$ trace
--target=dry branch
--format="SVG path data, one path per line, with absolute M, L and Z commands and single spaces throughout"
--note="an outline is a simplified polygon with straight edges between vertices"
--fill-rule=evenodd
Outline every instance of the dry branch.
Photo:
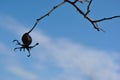
M 32 28 L 29 32 L 30 33 L 37 25 L 42 19 L 48 16 L 56 9 L 65 3 L 67 1 L 64 1 L 62 2 L 56 6 L 53 7 L 49 12 L 37 19 L 36 20 L 36 21 Z
M 87 7 L 87 13 L 86 11 L 85 15 L 88 15 L 90 11 L 90 7 L 92 2 L 92 0 L 90 0 L 90 1 Z
M 36 21 L 33 27 L 30 32 L 35 28 L 38 23 L 39 21 L 40 23 L 40 19 L 41 20 L 47 16 L 48 16 L 56 9 L 62 5 L 67 2 L 68 3 L 72 5 L 81 15 L 84 15 L 82 16 L 86 19 L 93 25 L 94 29 L 96 29 L 98 31 L 103 31 L 104 33 L 104 30 L 99 27 L 98 24 L 98 23 L 103 21 L 108 20 L 115 18 L 120 18 L 120 16 L 114 16 L 106 18 L 102 18 L 102 19 L 95 20 L 89 17 L 88 15 L 90 12 L 91 5 L 93 0 L 87 1 L 89 0 L 75 0 L 73 1 L 69 0 L 65 0 L 59 4 L 58 5 L 53 7 L 49 12 L 37 19 L 36 20 Z M 82 2 L 80 3 L 87 2 L 88 2 L 87 9 L 87 10 L 85 13 L 84 11 L 80 9 L 81 8 L 76 5 L 77 2 Z
M 97 20 L 92 21 L 94 22 L 99 22 L 112 19 L 115 18 L 119 18 L 120 16 L 111 16 L 113 17 L 104 18 Z
M 99 22 L 112 19 L 115 18 L 120 18 L 120 16 L 114 16 L 106 18 L 104 18 L 96 20 L 91 19 L 88 15 L 90 12 L 90 8 L 92 1 L 93 0 L 90 0 L 88 4 L 86 13 L 85 13 L 75 4 L 78 2 L 73 2 L 69 0 L 66 1 L 73 6 L 78 12 L 84 16 L 84 18 L 86 18 L 93 26 L 97 31 L 101 31 L 100 30 L 104 32 L 105 32 L 103 29 L 98 26 L 98 22 Z M 77 0 L 77 1 L 78 1 L 79 0 Z

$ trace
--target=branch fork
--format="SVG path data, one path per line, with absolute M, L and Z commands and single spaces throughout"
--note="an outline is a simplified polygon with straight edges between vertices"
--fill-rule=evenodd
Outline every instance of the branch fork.
M 97 31 L 101 31 L 106 32 L 104 30 L 99 27 L 98 23 L 104 21 L 116 18 L 120 18 L 120 14 L 119 16 L 114 16 L 106 18 L 104 18 L 96 20 L 91 19 L 88 15 L 90 12 L 91 5 L 93 0 L 73 0 L 75 1 L 68 0 L 64 0 L 64 1 L 53 7 L 49 12 L 42 16 L 37 19 L 36 20 L 36 21 L 33 27 L 37 26 L 38 23 L 44 18 L 48 16 L 55 10 L 64 4 L 67 3 L 71 4 L 82 16 L 83 14 L 83 17 L 89 21 L 93 26 L 93 28 L 97 30 Z M 80 9 L 81 8 L 76 5 L 77 2 L 83 3 L 86 2 L 88 3 L 87 7 L 87 11 L 85 13 L 84 11 Z

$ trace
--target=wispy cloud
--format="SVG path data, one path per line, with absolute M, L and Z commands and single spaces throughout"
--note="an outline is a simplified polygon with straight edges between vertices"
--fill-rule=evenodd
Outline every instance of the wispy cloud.
M 83 46 L 80 44 L 78 44 L 71 42 L 68 40 L 59 39 L 59 40 L 54 42 L 50 41 L 48 45 L 45 46 L 47 51 L 48 51 L 48 55 L 50 53 L 52 58 L 54 59 L 55 63 L 59 66 L 64 69 L 63 75 L 62 73 L 61 75 L 61 79 L 64 80 L 79 80 L 80 77 L 83 80 L 86 78 L 93 80 L 110 80 L 108 79 L 115 80 L 119 80 L 120 78 L 120 74 L 116 71 L 119 71 L 120 70 L 119 66 L 115 61 L 115 57 L 111 55 L 115 53 L 101 51 L 93 49 L 91 49 L 87 47 Z M 76 78 L 78 79 L 75 79 Z
M 32 66 L 34 66 L 34 68 L 32 68 L 36 74 L 43 75 L 44 72 L 44 77 L 45 77 L 49 76 L 47 74 L 51 75 L 50 79 L 48 80 L 120 80 L 120 75 L 119 70 L 120 72 L 120 66 L 118 62 L 116 61 L 120 61 L 120 60 L 117 56 L 119 55 L 119 51 L 118 53 L 114 52 L 104 51 L 93 49 L 89 47 L 83 45 L 79 43 L 76 43 L 67 39 L 63 38 L 54 39 L 49 36 L 45 35 L 43 32 L 33 31 L 31 34 L 32 38 L 33 36 L 33 42 L 35 39 L 35 42 L 39 42 L 40 44 L 39 46 L 35 48 L 37 50 L 33 52 L 36 53 L 31 55 L 36 58 L 35 61 L 32 61 Z M 25 70 L 22 68 L 23 64 L 22 66 L 18 67 L 12 67 L 8 69 L 13 73 L 22 77 L 26 79 L 30 79 L 33 80 L 37 78 L 39 80 L 40 77 L 31 73 L 30 71 Z M 17 35 L 20 33 L 16 32 L 18 29 L 23 32 L 27 29 L 20 25 L 21 24 L 12 18 L 12 21 L 11 23 L 6 21 L 8 21 L 11 20 L 9 16 L 5 19 L 3 20 L 8 24 L 2 24 L 2 26 L 7 27 L 5 28 L 11 30 L 9 31 L 16 33 L 16 36 Z M 62 71 L 52 75 L 49 69 L 51 69 L 51 71 L 54 71 L 55 67 L 57 67 L 58 67 L 62 69 Z M 15 24 L 11 26 L 8 25 L 11 24 Z M 53 66 L 52 68 L 49 68 L 52 66 Z M 47 63 L 49 63 L 49 66 L 48 65 Z M 41 73 L 40 71 L 42 71 L 42 73 Z M 47 80 L 46 77 L 45 79 Z M 28 65 L 24 65 L 26 66 Z M 40 67 L 42 68 L 39 68 Z M 46 71 L 47 70 L 49 71 Z
M 6 46 L 1 42 L 0 43 L 0 49 L 1 53 L 5 51 L 6 50 Z
M 8 69 L 11 73 L 11 74 L 15 74 L 16 76 L 20 77 L 25 80 L 37 80 L 37 76 L 33 73 L 23 69 L 23 68 L 16 66 L 9 66 Z

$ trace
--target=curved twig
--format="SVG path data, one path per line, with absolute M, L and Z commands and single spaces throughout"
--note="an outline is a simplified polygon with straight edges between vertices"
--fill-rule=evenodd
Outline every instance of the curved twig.
M 49 12 L 37 19 L 36 20 L 36 21 L 32 28 L 28 33 L 30 33 L 36 26 L 39 22 L 41 20 L 47 16 L 48 16 L 56 9 L 65 3 L 67 1 L 64 1 L 62 2 L 56 6 L 53 7 Z
M 30 31 L 27 33 L 29 33 L 35 28 L 39 21 L 46 17 L 47 16 L 48 16 L 56 9 L 62 5 L 66 2 L 70 4 L 82 15 L 84 15 L 82 16 L 86 19 L 93 25 L 94 29 L 96 29 L 98 31 L 103 31 L 104 33 L 104 30 L 99 27 L 98 24 L 98 23 L 103 21 L 108 20 L 115 18 L 120 18 L 120 16 L 114 16 L 106 18 L 104 18 L 96 20 L 91 19 L 88 15 L 90 12 L 90 8 L 93 0 L 88 0 L 90 1 L 86 0 L 88 3 L 87 7 L 87 11 L 85 13 L 84 11 L 80 9 L 81 8 L 77 6 L 76 3 L 82 1 L 86 1 L 84 0 L 76 0 L 72 1 L 68 0 L 65 0 L 59 4 L 58 5 L 53 7 L 49 12 L 37 19 L 36 20 L 35 24 L 34 25 Z

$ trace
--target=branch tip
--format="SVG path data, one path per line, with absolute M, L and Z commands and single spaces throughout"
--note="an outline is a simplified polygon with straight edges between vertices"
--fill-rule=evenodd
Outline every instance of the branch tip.
M 99 27 L 97 23 L 107 20 L 113 19 L 116 18 L 120 18 L 120 15 L 116 16 L 108 17 L 109 18 L 104 18 L 96 20 L 93 19 L 88 16 L 88 14 L 89 14 L 91 10 L 90 11 L 91 5 L 93 0 L 76 0 L 72 1 L 68 0 L 64 0 L 64 1 L 53 7 L 49 12 L 42 16 L 37 19 L 36 20 L 36 21 L 33 27 L 29 32 L 30 32 L 37 26 L 38 22 L 47 16 L 48 16 L 55 10 L 62 5 L 67 2 L 68 3 L 72 5 L 79 13 L 93 25 L 94 29 L 98 30 L 96 31 L 101 31 L 106 32 L 101 28 Z M 81 3 L 86 2 L 88 2 L 87 9 L 87 10 L 85 13 L 84 11 L 79 8 L 81 7 L 77 7 L 79 6 L 75 4 L 78 2 L 83 2 Z

